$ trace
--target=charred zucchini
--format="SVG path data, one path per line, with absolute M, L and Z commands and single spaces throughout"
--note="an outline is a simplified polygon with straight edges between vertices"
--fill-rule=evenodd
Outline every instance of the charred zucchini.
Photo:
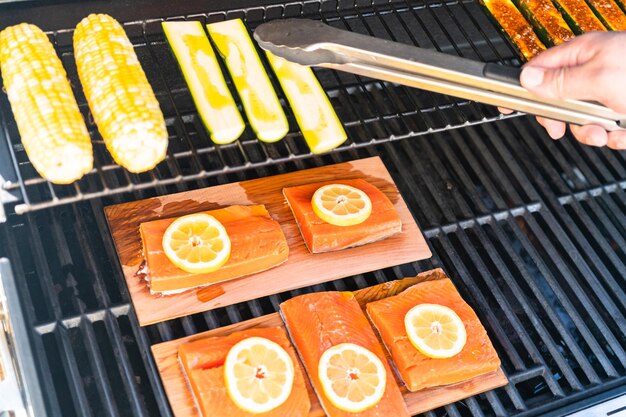
M 558 45 L 574 37 L 574 34 L 563 18 L 560 12 L 554 5 L 551 0 L 519 0 L 518 6 L 521 12 L 532 25 L 543 43 L 549 45 Z
M 613 0 L 586 0 L 596 15 L 609 30 L 617 31 L 626 30 L 626 15 L 623 10 L 621 10 L 617 3 Z
M 505 33 L 510 40 L 517 48 L 525 60 L 528 60 L 547 48 L 545 46 L 534 32 L 532 26 L 527 22 L 522 14 L 510 0 L 481 0 L 483 4 Z
M 554 0 L 555 4 L 569 25 L 576 34 L 580 34 L 591 31 L 607 31 L 604 26 L 584 0 Z

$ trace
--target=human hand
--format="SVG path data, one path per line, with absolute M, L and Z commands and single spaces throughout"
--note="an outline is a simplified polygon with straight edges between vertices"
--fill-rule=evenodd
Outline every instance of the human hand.
M 565 43 L 549 49 L 535 57 L 524 66 L 520 78 L 522 86 L 541 97 L 557 99 L 595 100 L 619 113 L 626 114 L 626 32 L 591 32 L 577 37 Z M 572 132 L 581 143 L 593 146 L 607 146 L 613 149 L 626 149 L 626 131 L 608 132 L 596 125 L 577 126 L 569 125 Z M 537 117 L 538 121 L 553 139 L 559 139 L 565 134 L 566 126 L 563 122 Z M 505 113 L 511 112 L 501 109 Z

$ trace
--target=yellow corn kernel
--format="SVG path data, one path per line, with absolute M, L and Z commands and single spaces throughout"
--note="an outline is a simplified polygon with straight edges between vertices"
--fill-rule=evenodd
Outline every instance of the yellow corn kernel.
M 165 158 L 168 142 L 168 135 L 163 115 L 157 100 L 135 53 L 132 45 L 121 25 L 110 16 L 101 14 L 90 14 L 77 25 L 73 38 L 76 63 L 79 77 L 92 114 L 107 148 L 117 163 L 132 172 L 142 172 L 152 169 Z
M 42 177 L 54 183 L 67 184 L 79 179 L 92 169 L 93 161 L 92 147 L 88 131 L 77 104 L 63 66 L 46 34 L 34 25 L 24 23 L 4 29 L 0 34 L 0 62 L 4 83 L 24 148 L 33 166 Z

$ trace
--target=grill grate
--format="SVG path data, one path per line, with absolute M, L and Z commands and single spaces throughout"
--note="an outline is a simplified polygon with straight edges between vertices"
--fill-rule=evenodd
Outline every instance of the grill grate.
M 171 416 L 148 346 L 276 311 L 280 302 L 300 293 L 323 290 L 351 290 L 406 276 L 434 267 L 443 267 L 478 314 L 492 338 L 511 382 L 509 386 L 424 414 L 428 417 L 459 416 L 531 416 L 558 415 L 560 408 L 589 405 L 593 395 L 608 396 L 626 390 L 626 293 L 626 223 L 626 163 L 625 154 L 583 147 L 572 140 L 553 142 L 530 120 L 517 118 L 394 143 L 288 162 L 219 177 L 108 197 L 18 216 L 13 213 L 0 231 L 1 255 L 11 258 L 23 299 L 41 374 L 51 415 L 76 416 Z M 269 175 L 374 155 L 380 154 L 430 242 L 434 257 L 430 260 L 404 265 L 264 298 L 143 328 L 138 327 L 101 210 L 105 205 L 219 183 Z
M 4 141 L 13 161 L 0 167 L 0 173 L 7 181 L 1 186 L 19 201 L 10 204 L 10 210 L 21 213 L 104 196 L 223 175 L 311 157 L 289 107 L 285 106 L 291 129 L 284 141 L 268 145 L 257 140 L 248 124 L 241 139 L 230 145 L 213 146 L 202 124 L 185 83 L 160 28 L 161 18 L 128 22 L 124 24 L 165 114 L 170 140 L 167 158 L 155 170 L 142 174 L 131 174 L 113 162 L 92 122 L 77 75 L 71 46 L 73 29 L 60 29 L 49 33 L 64 63 L 81 109 L 88 123 L 94 146 L 94 169 L 81 180 L 71 185 L 54 185 L 40 178 L 30 163 L 21 143 L 6 95 L 0 98 L 0 110 L 4 118 L 0 141 Z M 306 17 L 320 19 L 333 26 L 480 60 L 519 64 L 513 51 L 474 1 L 466 0 L 446 2 L 411 2 L 407 1 L 375 3 L 365 5 L 310 1 L 175 17 L 171 19 L 195 19 L 205 23 L 240 17 L 252 28 L 269 19 L 289 17 Z M 495 109 L 483 105 L 324 69 L 315 69 L 348 133 L 348 141 L 336 151 L 358 149 L 398 140 L 496 120 L 503 118 Z M 276 80 L 271 78 L 283 104 L 286 100 Z
M 151 173 L 134 176 L 113 165 L 95 135 L 96 170 L 75 186 L 54 187 L 36 177 L 21 148 L 11 119 L 4 124 L 7 141 L 0 140 L 0 149 L 7 144 L 15 159 L 14 172 L 1 174 L 12 183 L 5 187 L 20 197 L 19 206 L 10 205 L 7 223 L 0 226 L 0 255 L 10 258 L 50 416 L 172 416 L 149 349 L 150 345 L 277 311 L 280 302 L 300 293 L 323 290 L 351 290 L 410 275 L 434 267 L 443 267 L 478 314 L 493 340 L 511 385 L 426 413 L 425 417 L 546 416 L 576 410 L 626 391 L 626 153 L 585 147 L 572 140 L 552 142 L 538 126 L 524 117 L 493 122 L 501 117 L 489 107 L 325 70 L 317 72 L 348 130 L 351 142 L 340 150 L 323 156 L 310 156 L 294 124 L 288 139 L 277 145 L 259 144 L 248 132 L 237 144 L 213 148 L 197 119 L 187 90 L 159 31 L 159 20 L 139 20 L 125 24 L 165 109 L 172 138 L 168 160 Z M 264 298 L 143 328 L 138 326 L 102 211 L 105 205 L 329 164 L 380 154 L 432 247 L 434 258 Z M 488 61 L 516 63 L 513 51 L 474 2 L 427 0 L 423 2 L 300 2 L 189 16 L 206 21 L 243 16 L 251 26 L 271 18 L 299 16 L 319 18 L 340 27 Z M 71 57 L 71 31 L 57 30 L 53 36 L 72 79 L 76 79 Z M 1 97 L 0 115 L 10 119 L 7 98 Z M 47 208 L 20 216 L 14 212 Z

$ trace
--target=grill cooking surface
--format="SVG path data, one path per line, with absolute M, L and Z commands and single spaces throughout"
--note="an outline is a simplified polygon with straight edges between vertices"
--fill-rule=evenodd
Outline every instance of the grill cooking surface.
M 434 411 L 426 416 L 541 416 L 572 410 L 625 390 L 626 374 L 626 154 L 582 146 L 571 139 L 553 143 L 531 119 L 517 118 L 467 126 L 498 118 L 497 112 L 489 107 L 328 71 L 317 72 L 350 134 L 350 143 L 340 151 L 312 158 L 295 129 L 285 142 L 264 146 L 249 136 L 231 146 L 211 147 L 195 113 L 186 89 L 155 21 L 133 23 L 126 26 L 166 111 L 172 137 L 169 159 L 154 172 L 135 177 L 109 163 L 102 143 L 96 143 L 98 168 L 76 187 L 58 188 L 36 179 L 10 123 L 6 130 L 25 185 L 12 189 L 21 194 L 24 210 L 58 204 L 65 200 L 102 192 L 105 196 L 20 215 L 9 214 L 7 223 L 0 227 L 0 254 L 12 261 L 50 416 L 172 416 L 148 346 L 276 311 L 280 302 L 303 292 L 326 290 L 352 290 L 442 266 L 484 323 L 501 358 L 511 385 Z M 340 162 L 380 154 L 435 253 L 431 260 L 382 270 L 142 328 L 138 326 L 103 214 L 103 206 L 158 195 Z M 209 20 L 244 16 L 253 26 L 266 18 L 300 15 L 323 19 L 334 25 L 489 61 L 511 58 L 514 54 L 475 2 L 427 2 L 356 6 L 352 4 L 306 2 L 227 13 L 209 13 Z M 55 36 L 73 78 L 69 44 L 72 33 L 60 32 Z M 3 116 L 9 120 L 7 102 L 2 99 Z
M 128 22 L 124 25 L 163 109 L 170 136 L 170 144 L 167 159 L 154 170 L 143 174 L 131 174 L 114 163 L 94 125 L 78 80 L 71 46 L 73 29 L 54 30 L 50 35 L 60 54 L 74 88 L 75 94 L 90 129 L 94 144 L 94 169 L 81 180 L 71 185 L 54 185 L 40 178 L 30 163 L 21 144 L 6 95 L 1 96 L 0 103 L 5 127 L 0 150 L 11 155 L 12 162 L 4 164 L 0 174 L 13 182 L 3 186 L 19 200 L 14 210 L 20 213 L 76 201 L 135 190 L 152 188 L 157 184 L 169 184 L 246 170 L 311 156 L 290 110 L 286 107 L 291 129 L 286 138 L 275 144 L 266 144 L 257 140 L 249 125 L 240 140 L 228 145 L 214 146 L 200 120 L 184 80 L 162 32 L 160 19 Z M 266 20 L 284 17 L 306 17 L 318 19 L 337 27 L 486 61 L 503 61 L 516 55 L 487 18 L 476 2 L 466 0 L 461 2 L 424 4 L 403 2 L 371 6 L 350 7 L 332 2 L 306 2 L 188 16 L 207 23 L 238 17 L 244 18 L 251 29 Z M 315 70 L 348 132 L 349 140 L 338 150 L 355 149 L 429 133 L 495 120 L 501 117 L 494 108 L 417 90 L 393 86 L 354 75 L 323 70 Z M 286 101 L 277 87 L 281 101 Z M 278 87 L 277 79 L 271 81 Z

